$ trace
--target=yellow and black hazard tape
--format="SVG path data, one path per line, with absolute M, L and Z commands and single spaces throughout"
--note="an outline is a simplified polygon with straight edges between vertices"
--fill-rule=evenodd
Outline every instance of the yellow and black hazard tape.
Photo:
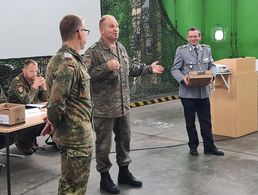
M 147 100 L 135 102 L 131 102 L 130 105 L 131 108 L 133 108 L 147 105 L 159 103 L 169 101 L 175 100 L 179 99 L 179 96 L 175 96 L 177 95 L 173 96 L 169 96 L 158 98 Z

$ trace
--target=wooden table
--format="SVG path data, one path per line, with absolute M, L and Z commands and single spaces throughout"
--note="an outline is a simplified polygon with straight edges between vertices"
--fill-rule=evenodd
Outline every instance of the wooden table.
M 20 131 L 22 131 L 30 127 L 36 126 L 44 123 L 43 119 L 46 115 L 46 109 L 42 109 L 44 110 L 41 110 L 41 113 L 37 113 L 33 115 L 26 116 L 25 123 L 20 124 L 12 126 L 6 126 L 0 125 L 0 135 L 4 135 L 5 136 L 6 146 L 6 160 L 7 178 L 7 187 L 8 195 L 11 195 L 11 187 L 10 168 L 10 154 L 9 147 L 10 141 L 9 139 L 11 134 Z

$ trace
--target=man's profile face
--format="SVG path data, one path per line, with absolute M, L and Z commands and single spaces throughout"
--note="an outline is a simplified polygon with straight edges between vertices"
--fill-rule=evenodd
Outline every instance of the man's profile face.
M 198 44 L 201 39 L 201 35 L 200 35 L 198 30 L 192 30 L 194 31 L 189 31 L 187 37 L 188 42 L 192 45 L 194 45 L 192 46 L 198 45 Z
M 23 74 L 26 80 L 31 81 L 32 81 L 36 78 L 38 71 L 38 65 L 36 65 L 32 63 L 28 64 L 30 65 L 24 67 L 23 72 Z
M 87 35 L 88 37 L 87 33 L 88 34 L 85 30 L 86 29 L 84 21 L 82 21 L 82 27 L 80 28 L 81 38 L 82 39 L 81 43 L 80 47 L 81 45 L 81 50 L 85 48 L 87 40 Z

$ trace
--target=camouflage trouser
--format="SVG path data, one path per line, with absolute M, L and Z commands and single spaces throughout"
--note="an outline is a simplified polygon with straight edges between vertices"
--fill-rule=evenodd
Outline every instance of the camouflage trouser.
M 94 120 L 94 129 L 96 133 L 96 153 L 97 171 L 102 172 L 106 172 L 111 168 L 112 164 L 109 159 L 109 154 L 111 149 L 112 139 L 112 130 L 115 135 L 116 149 L 117 164 L 120 166 L 128 166 L 131 161 L 129 154 L 130 150 L 130 143 L 131 137 L 130 126 L 130 122 L 129 113 L 125 116 L 114 118 L 104 118 L 94 117 L 93 122 Z
M 59 182 L 58 195 L 84 195 L 86 192 L 88 179 L 90 172 L 90 166 L 92 153 L 92 149 L 91 147 L 87 148 L 72 148 L 60 147 L 61 155 L 61 177 Z

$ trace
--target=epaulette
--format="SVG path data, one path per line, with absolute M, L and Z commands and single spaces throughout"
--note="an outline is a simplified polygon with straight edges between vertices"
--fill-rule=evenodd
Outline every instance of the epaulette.
M 72 54 L 68 52 L 64 52 L 64 58 L 69 59 L 73 59 L 73 58 Z
M 18 75 L 17 77 L 16 75 L 15 80 L 17 80 L 17 81 L 21 79 Z
M 187 45 L 181 45 L 183 46 L 179 46 L 178 49 L 182 49 L 187 47 Z
M 121 42 L 117 41 L 117 45 L 119 46 L 122 45 L 123 46 Z
M 201 44 L 201 46 L 206 47 L 210 47 L 210 46 L 205 44 Z

